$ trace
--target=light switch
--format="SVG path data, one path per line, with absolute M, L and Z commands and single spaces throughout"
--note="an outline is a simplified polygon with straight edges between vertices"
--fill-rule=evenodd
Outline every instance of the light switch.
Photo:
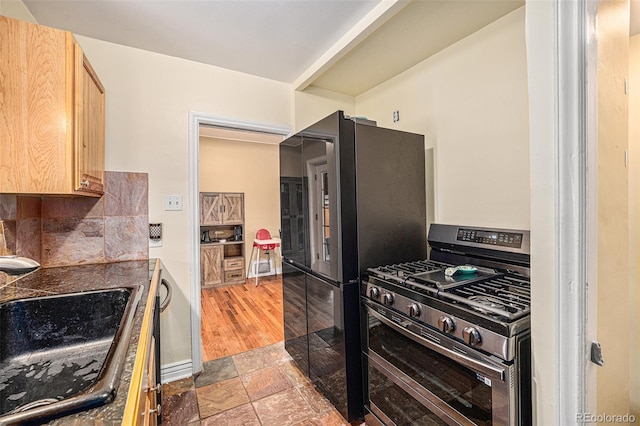
M 182 195 L 165 195 L 164 198 L 165 211 L 179 211 L 183 210 L 183 204 Z

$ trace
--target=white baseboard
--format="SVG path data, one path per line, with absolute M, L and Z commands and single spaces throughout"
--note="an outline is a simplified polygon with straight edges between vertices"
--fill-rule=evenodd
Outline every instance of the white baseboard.
M 171 382 L 190 377 L 193 375 L 193 370 L 192 359 L 186 359 L 188 360 L 179 361 L 174 363 L 163 365 L 161 368 L 161 383 L 165 384 Z

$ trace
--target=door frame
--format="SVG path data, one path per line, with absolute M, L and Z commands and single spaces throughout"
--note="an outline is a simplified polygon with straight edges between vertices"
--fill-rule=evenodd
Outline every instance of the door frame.
M 526 34 L 529 75 L 531 202 L 532 335 L 534 424 L 578 424 L 577 413 L 595 413 L 595 365 L 590 363 L 588 352 L 591 341 L 595 340 L 597 281 L 597 134 L 597 72 L 595 28 L 598 2 L 576 2 L 555 0 L 548 2 L 526 1 Z
M 201 292 L 199 218 L 199 153 L 200 125 L 206 125 L 229 129 L 273 134 L 285 136 L 290 135 L 292 130 L 290 126 L 271 123 L 260 122 L 191 111 L 189 116 L 188 152 L 189 174 L 189 248 L 190 282 L 191 327 L 192 357 L 192 371 L 194 375 L 202 370 L 201 311 Z
M 323 166 L 327 167 L 327 155 L 307 160 L 306 165 L 306 172 L 309 180 L 308 189 L 308 222 L 314 221 L 313 226 L 310 226 L 310 240 L 309 244 L 311 259 L 310 265 L 312 270 L 326 274 L 330 274 L 330 271 L 326 269 L 328 265 L 320 267 L 325 264 L 322 254 L 323 250 L 322 228 L 319 225 L 319 219 L 314 218 L 315 215 L 321 216 L 321 193 L 318 189 L 319 182 L 311 179 L 312 176 L 316 175 L 318 168 Z

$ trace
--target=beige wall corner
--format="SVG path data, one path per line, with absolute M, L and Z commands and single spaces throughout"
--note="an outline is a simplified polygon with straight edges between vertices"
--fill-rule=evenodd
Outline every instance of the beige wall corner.
M 522 7 L 495 21 L 482 29 L 425 60 L 399 75 L 356 97 L 356 114 L 378 121 L 378 126 L 424 134 L 426 148 L 435 148 L 435 222 L 506 228 L 529 229 L 529 140 L 526 44 L 525 39 L 525 11 Z M 393 122 L 393 111 L 399 111 L 399 121 Z
M 638 331 L 640 327 L 640 276 L 639 272 L 640 258 L 640 120 L 629 118 L 629 280 L 629 298 L 631 306 L 632 324 L 628 329 L 636 331 L 630 334 L 630 357 L 629 361 L 630 379 L 631 412 L 640 420 L 640 362 L 638 358 L 640 351 L 640 335 Z M 640 34 L 630 37 L 629 76 L 629 117 L 640 117 Z
M 630 412 L 630 382 L 629 377 L 630 351 L 631 300 L 627 297 L 629 293 L 629 226 L 628 222 L 629 190 L 629 169 L 624 162 L 629 140 L 629 101 L 624 89 L 624 83 L 629 71 L 629 0 L 598 1 L 597 26 L 597 108 L 598 144 L 597 159 L 598 163 L 597 194 L 597 337 L 602 347 L 605 365 L 597 369 L 597 410 L 597 414 L 624 415 Z M 636 329 L 631 334 L 638 334 Z
M 303 91 L 293 91 L 295 109 L 294 124 L 294 132 L 302 130 L 338 110 L 343 110 L 346 115 L 355 115 L 355 99 L 354 97 L 314 87 L 309 87 Z

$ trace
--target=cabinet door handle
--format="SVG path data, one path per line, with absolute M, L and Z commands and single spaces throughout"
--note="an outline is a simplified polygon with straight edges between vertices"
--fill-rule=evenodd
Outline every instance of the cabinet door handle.
M 162 388 L 162 384 L 161 383 L 157 383 L 154 387 L 148 388 L 148 393 L 153 392 L 160 393 Z
M 160 416 L 162 412 L 162 408 L 160 404 L 157 404 L 156 408 L 154 409 L 149 410 L 149 414 L 153 414 L 155 413 L 159 416 Z
M 161 285 L 162 285 L 166 288 L 167 292 L 167 294 L 164 300 L 160 305 L 160 312 L 165 312 L 163 311 L 167 308 L 171 301 L 172 293 L 172 286 L 167 280 L 163 279 L 161 281 Z

